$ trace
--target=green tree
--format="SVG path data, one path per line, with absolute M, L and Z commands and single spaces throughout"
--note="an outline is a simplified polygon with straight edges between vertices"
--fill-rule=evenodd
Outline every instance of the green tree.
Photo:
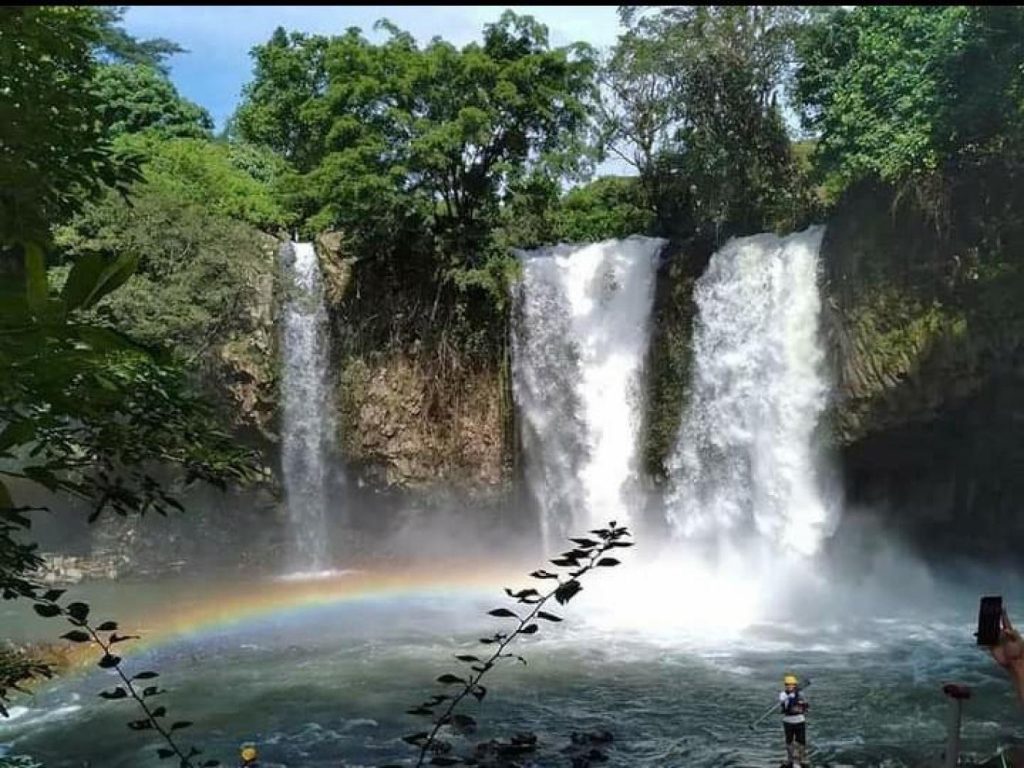
M 838 10 L 809 26 L 799 40 L 800 65 L 797 75 L 798 94 L 806 127 L 818 135 L 817 162 L 833 196 L 861 180 L 874 179 L 897 185 L 909 181 L 920 184 L 929 178 L 992 155 L 1019 156 L 1024 122 L 1024 10 L 1018 6 L 862 6 L 852 10 Z
M 101 6 L 95 10 L 99 15 L 100 27 L 95 52 L 101 60 L 108 62 L 149 66 L 167 75 L 166 60 L 169 56 L 186 52 L 180 45 L 164 38 L 156 38 L 140 40 L 129 34 L 119 24 L 127 10 L 126 6 Z
M 388 25 L 391 37 L 380 47 L 369 44 L 354 31 L 331 42 L 326 59 L 331 84 L 325 101 L 332 120 L 324 162 L 309 176 L 322 206 L 315 221 L 332 224 L 370 244 L 393 239 L 387 234 L 420 227 L 433 241 L 442 279 L 461 280 L 487 270 L 490 237 L 498 223 L 501 201 L 529 174 L 545 173 L 557 177 L 579 171 L 593 67 L 592 51 L 582 45 L 550 49 L 546 29 L 531 18 L 508 13 L 498 22 L 486 27 L 482 44 L 473 43 L 460 50 L 438 39 L 421 51 L 410 36 Z
M 296 171 L 280 185 L 289 208 L 303 216 L 307 230 L 334 228 L 344 233 L 346 250 L 362 257 L 354 276 L 359 295 L 423 308 L 416 334 L 444 333 L 454 324 L 500 341 L 508 275 L 514 264 L 506 248 L 517 236 L 534 237 L 547 225 L 539 220 L 532 234 L 508 225 L 515 210 L 534 209 L 544 200 L 557 200 L 557 181 L 589 170 L 587 105 L 593 94 L 594 53 L 585 45 L 551 47 L 544 25 L 509 12 L 484 29 L 483 40 L 458 48 L 438 38 L 421 48 L 411 36 L 386 21 L 378 23 L 388 36 L 380 45 L 371 43 L 355 28 L 332 38 L 308 37 L 278 30 L 267 44 L 254 49 L 255 73 L 235 122 L 241 138 L 282 152 Z
M 639 177 L 620 177 L 610 176 L 596 179 L 589 184 L 572 189 L 563 198 L 557 212 L 557 240 L 572 242 L 584 242 L 625 237 L 635 234 L 646 234 L 652 230 L 654 223 L 652 214 L 647 206 Z
M 604 100 L 602 132 L 612 151 L 638 168 L 651 208 L 656 211 L 663 232 L 689 234 L 695 230 L 717 241 L 725 233 L 747 233 L 793 217 L 803 204 L 778 99 L 792 58 L 792 41 L 800 15 L 796 8 L 770 6 L 686 6 L 665 8 L 652 12 L 625 7 L 620 13 L 626 29 L 603 70 Z
M 198 105 L 181 97 L 167 76 L 145 64 L 112 64 L 98 67 L 94 80 L 95 90 L 101 102 L 101 117 L 109 136 L 151 130 L 168 137 L 210 138 L 214 124 L 207 111 Z
M 274 150 L 303 172 L 311 170 L 322 158 L 328 121 L 323 109 L 323 99 L 328 83 L 325 65 L 326 37 L 299 33 L 288 34 L 283 28 L 278 27 L 267 44 L 253 47 L 254 77 L 243 89 L 243 102 L 232 119 L 232 130 L 247 140 Z
M 99 120 L 100 98 L 88 85 L 96 72 L 92 53 L 102 37 L 102 15 L 98 9 L 78 6 L 58 7 L 11 6 L 0 9 L 0 180 L 0 248 L 21 241 L 41 242 L 46 240 L 50 224 L 65 219 L 89 196 L 132 179 L 131 166 L 113 152 Z
M 280 204 L 274 191 L 278 176 L 284 169 L 273 157 L 258 149 L 190 138 L 167 139 L 156 135 L 122 136 L 114 145 L 142 159 L 141 166 L 148 187 L 156 188 L 166 199 L 203 206 L 211 213 L 245 222 L 256 227 L 273 231 L 290 223 L 290 217 Z
M 273 240 L 240 221 L 216 213 L 207 206 L 178 194 L 178 189 L 156 179 L 132 188 L 131 205 L 114 193 L 90 204 L 68 224 L 57 231 L 56 242 L 71 263 L 96 253 L 121 257 L 138 256 L 138 267 L 131 281 L 98 305 L 95 311 L 102 320 L 145 345 L 170 347 L 179 360 L 195 365 L 208 362 L 209 354 L 233 338 L 246 336 L 256 330 L 251 308 L 261 280 L 273 273 Z
M 102 49 L 105 18 L 103 10 L 78 7 L 0 8 L 0 241 L 0 438 L 0 597 L 29 599 L 40 616 L 64 615 L 77 626 L 87 627 L 85 604 L 57 605 L 61 590 L 44 590 L 32 577 L 40 561 L 29 536 L 30 512 L 22 497 L 29 485 L 90 501 L 94 519 L 105 510 L 124 515 L 182 508 L 173 489 L 153 479 L 156 468 L 176 467 L 183 483 L 204 480 L 218 485 L 257 478 L 260 472 L 257 457 L 217 427 L 217 417 L 196 394 L 186 373 L 158 351 L 143 347 L 85 316 L 100 300 L 123 285 L 137 268 L 137 254 L 84 253 L 76 257 L 59 292 L 52 289 L 45 258 L 51 229 L 77 212 L 89 200 L 113 189 L 123 189 L 140 178 L 134 166 L 121 161 L 102 130 L 101 101 L 92 88 L 97 52 Z M 31 677 L 48 672 L 45 666 L 0 652 L 0 715 L 9 693 Z M 194 765 L 194 751 L 182 752 L 139 698 L 135 698 L 148 717 L 134 725 L 158 731 L 183 765 Z M 99 666 L 118 669 L 119 660 L 106 650 Z

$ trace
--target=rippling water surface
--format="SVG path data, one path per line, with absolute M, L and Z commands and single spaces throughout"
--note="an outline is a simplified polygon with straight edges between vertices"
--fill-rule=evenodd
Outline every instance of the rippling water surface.
M 466 709 L 482 724 L 477 740 L 533 730 L 542 743 L 536 765 L 568 765 L 562 751 L 573 731 L 607 729 L 614 734 L 610 766 L 774 766 L 782 755 L 781 727 L 774 716 L 755 731 L 747 725 L 773 701 L 781 674 L 792 669 L 811 679 L 809 733 L 816 765 L 934 765 L 942 747 L 947 708 L 939 688 L 950 680 L 973 687 L 964 726 L 965 750 L 981 756 L 1024 737 L 1024 718 L 1000 669 L 972 644 L 975 591 L 933 584 L 931 590 L 944 590 L 938 607 L 892 600 L 888 609 L 865 612 L 861 600 L 814 597 L 777 610 L 783 615 L 731 629 L 702 627 L 699 617 L 685 628 L 651 619 L 651 626 L 609 627 L 598 607 L 609 601 L 599 585 L 564 611 L 567 621 L 521 643 L 529 665 L 510 664 L 491 673 L 487 699 Z M 161 700 L 174 716 L 197 722 L 187 733 L 210 754 L 230 762 L 240 741 L 257 741 L 266 765 L 313 768 L 378 765 L 410 755 L 400 738 L 418 723 L 402 711 L 434 690 L 433 678 L 458 666 L 451 654 L 472 652 L 476 638 L 497 624 L 480 614 L 496 604 L 493 591 L 474 590 L 450 595 L 413 593 L 272 612 L 225 626 L 177 636 L 128 657 L 129 671 L 156 668 L 170 693 Z M 0 727 L 0 742 L 9 753 L 30 755 L 53 768 L 135 768 L 157 764 L 154 742 L 126 729 L 125 722 L 137 716 L 129 703 L 99 701 L 97 692 L 116 683 L 109 673 L 97 670 L 69 676 L 23 701 Z M 160 596 L 171 612 L 175 598 L 152 587 L 137 587 L 133 598 L 144 603 Z M 111 600 L 111 594 L 95 593 L 94 607 Z M 671 615 L 675 605 L 664 597 L 660 609 Z M 122 584 L 119 604 L 125 612 L 125 588 Z

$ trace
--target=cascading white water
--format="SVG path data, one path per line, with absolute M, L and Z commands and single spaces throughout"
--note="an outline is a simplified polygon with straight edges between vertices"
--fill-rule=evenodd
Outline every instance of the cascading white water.
M 333 432 L 327 389 L 327 355 L 325 341 L 326 314 L 322 294 L 320 268 L 313 245 L 309 243 L 289 243 L 282 248 L 282 261 L 292 280 L 284 315 L 282 382 L 283 401 L 282 450 L 283 481 L 293 540 L 292 568 L 305 572 L 317 572 L 327 567 L 327 513 L 325 460 Z
M 563 245 L 519 253 L 524 273 L 518 289 L 519 318 L 513 325 L 514 394 L 522 416 L 527 483 L 540 508 L 545 551 L 560 546 L 559 539 L 612 521 L 629 522 L 629 485 L 634 476 L 640 395 L 639 372 L 647 349 L 657 255 L 666 242 L 656 238 L 632 237 L 582 246 Z
M 690 539 L 712 538 L 733 543 L 752 536 L 804 554 L 814 553 L 835 517 L 821 493 L 813 434 L 826 405 L 828 392 L 819 326 L 818 254 L 824 232 L 823 227 L 813 227 L 781 239 L 771 234 L 735 239 L 715 254 L 695 290 L 698 320 L 693 341 L 691 387 L 675 453 L 669 464 L 674 482 L 666 504 L 668 519 L 678 537 Z

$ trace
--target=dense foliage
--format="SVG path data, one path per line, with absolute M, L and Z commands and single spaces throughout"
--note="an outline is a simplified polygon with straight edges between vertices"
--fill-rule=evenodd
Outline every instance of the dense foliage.
M 78 497 L 90 503 L 93 520 L 106 510 L 122 515 L 181 510 L 175 488 L 155 478 L 173 466 L 184 485 L 200 480 L 217 485 L 254 480 L 261 470 L 257 456 L 219 428 L 217 415 L 196 394 L 187 372 L 159 350 L 144 347 L 89 315 L 105 297 L 123 287 L 139 265 L 140 255 L 134 248 L 82 250 L 74 255 L 58 287 L 48 266 L 52 230 L 99 197 L 117 200 L 139 180 L 139 154 L 125 164 L 103 128 L 107 107 L 96 87 L 97 63 L 106 42 L 125 50 L 126 38 L 109 26 L 118 15 L 110 9 L 13 7 L 0 10 L 0 178 L 0 366 L 5 372 L 0 384 L 0 596 L 32 600 L 39 615 L 67 615 L 82 623 L 80 602 L 64 608 L 56 603 L 61 591 L 45 590 L 34 580 L 39 559 L 28 535 L 33 510 L 22 501 L 33 485 L 50 493 L 49 498 Z M 14 657 L 0 650 L 0 704 L 29 677 L 48 672 L 45 665 Z M 166 47 L 158 40 L 154 47 L 137 49 L 152 56 Z M 117 667 L 109 652 L 100 666 Z M 160 729 L 148 712 L 147 727 Z
M 10 6 L 0 9 L 0 199 L 0 247 L 20 240 L 45 238 L 50 223 L 62 220 L 87 196 L 130 179 L 130 173 L 112 149 L 98 118 L 102 105 L 99 95 L 88 86 L 97 69 L 93 51 L 100 44 L 102 14 L 98 9 L 76 6 L 53 8 Z
M 602 129 L 610 151 L 637 169 L 651 208 L 657 213 L 660 230 L 673 236 L 705 238 L 716 244 L 727 234 L 746 234 L 781 224 L 794 225 L 804 216 L 806 206 L 783 121 L 780 100 L 784 77 L 791 60 L 792 43 L 800 13 L 793 7 L 759 6 L 666 7 L 653 12 L 625 6 L 620 13 L 625 30 L 603 69 Z
M 108 136 L 151 129 L 166 137 L 209 138 L 214 124 L 205 109 L 181 97 L 166 75 L 155 68 L 144 64 L 111 64 L 98 67 L 94 79 L 94 89 L 100 100 L 102 121 Z
M 420 304 L 430 322 L 412 331 L 417 336 L 457 334 L 465 340 L 474 325 L 488 329 L 491 349 L 499 336 L 511 261 L 502 227 L 508 222 L 507 208 L 528 206 L 530 197 L 550 195 L 551 181 L 586 168 L 585 136 L 588 98 L 592 95 L 594 56 L 586 45 L 551 48 L 545 28 L 533 20 L 508 12 L 484 30 L 483 41 L 458 48 L 438 38 L 419 48 L 412 36 L 383 21 L 380 26 L 388 36 L 380 45 L 369 42 L 357 28 L 332 38 L 276 32 L 270 42 L 254 50 L 256 71 L 234 123 L 242 138 L 281 152 L 296 172 L 284 186 L 286 197 L 313 229 L 335 228 L 345 235 L 345 251 L 360 254 L 359 294 L 385 298 L 401 295 L 401 304 Z
M 986 6 L 904 7 L 862 6 L 855 9 L 837 11 L 806 28 L 800 38 L 800 67 L 797 74 L 798 92 L 807 126 L 819 134 L 818 161 L 831 189 L 836 193 L 866 178 L 895 183 L 950 171 L 955 166 L 994 156 L 1019 158 L 1024 122 L 1024 8 Z

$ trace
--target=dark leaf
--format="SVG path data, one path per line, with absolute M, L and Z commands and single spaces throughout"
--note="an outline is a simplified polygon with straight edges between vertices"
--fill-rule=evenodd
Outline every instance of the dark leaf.
M 402 737 L 402 741 L 411 744 L 419 746 L 426 740 L 429 734 L 426 731 L 413 734 Z
M 138 257 L 125 254 L 113 260 L 98 253 L 90 253 L 78 257 L 67 278 L 61 295 L 68 309 L 88 308 L 125 282 L 134 272 L 138 265 Z
M 52 492 L 57 492 L 60 487 L 60 482 L 50 469 L 40 466 L 30 466 L 24 468 L 22 471 L 29 479 L 45 487 Z
M 523 634 L 535 634 L 539 629 L 539 627 L 535 622 L 524 627 L 519 631 Z
M 131 635 L 118 635 L 116 632 L 109 637 L 109 643 L 113 644 L 129 640 L 135 639 L 139 639 L 141 636 Z
M 97 631 L 112 631 L 118 629 L 117 623 L 112 621 L 108 621 L 103 623 L 97 627 Z
M 487 689 L 483 686 L 477 684 L 470 692 L 478 701 L 482 701 L 486 695 Z
M 554 579 L 558 578 L 556 574 L 551 573 L 545 570 L 541 569 L 530 573 L 530 576 L 540 579 Z
M 540 611 L 536 614 L 538 618 L 553 622 L 560 622 L 564 619 L 556 615 L 544 611 Z
M 142 692 L 142 697 L 146 698 L 158 695 L 164 692 L 157 686 L 146 686 Z
M 222 764 L 217 760 L 210 759 L 205 761 L 201 764 L 202 768 L 215 768 Z
M 104 655 L 98 663 L 99 668 L 107 669 L 116 667 L 120 662 L 122 658 L 108 653 Z
M 163 705 L 152 710 L 151 715 L 152 718 L 162 717 L 166 715 L 166 709 Z
M 596 566 L 604 566 L 608 567 L 613 566 L 620 564 L 620 561 L 614 558 L 609 557 L 605 557 L 598 560 Z
M 104 699 L 113 700 L 126 698 L 128 694 L 124 688 L 118 685 L 113 691 L 103 691 L 98 695 Z
M 132 680 L 141 680 L 152 679 L 158 677 L 158 673 L 150 671 L 146 671 L 135 674 L 132 678 Z
M 61 597 L 66 591 L 62 589 L 51 589 L 44 593 L 42 600 L 51 602 L 55 601 Z
M 406 714 L 415 715 L 420 715 L 431 716 L 434 714 L 433 710 L 423 706 L 413 708 L 405 711 Z
M 36 423 L 30 419 L 11 421 L 0 433 L 0 452 L 5 451 L 14 446 L 20 446 L 34 441 L 36 429 Z M 10 506 L 10 502 L 6 502 L 3 506 Z
M 171 725 L 169 730 L 173 731 L 186 728 L 192 725 L 192 721 L 177 721 Z
M 578 565 L 577 560 L 572 558 L 559 558 L 550 560 L 550 562 L 558 566 L 563 567 L 570 567 Z
M 174 751 L 170 749 L 166 748 L 158 748 L 157 750 L 158 758 L 163 759 L 169 758 L 174 756 Z
M 127 724 L 130 729 L 135 730 L 143 730 L 152 729 L 153 725 L 150 720 L 146 719 L 140 719 L 142 720 L 131 721 Z
M 445 674 L 436 679 L 438 683 L 445 684 L 455 684 L 457 683 L 464 684 L 465 680 L 457 676 L 450 674 Z
M 71 630 L 60 637 L 76 643 L 87 642 L 92 638 L 87 632 L 80 630 Z
M 582 586 L 579 581 L 573 579 L 559 586 L 555 592 L 555 597 L 559 604 L 563 605 L 569 602 L 576 594 L 582 590 Z
M 521 590 L 514 593 L 509 589 L 505 587 L 505 592 L 511 597 L 520 599 L 526 597 L 540 594 L 534 589 L 530 588 Z
M 505 608 L 498 608 L 488 612 L 489 615 L 497 617 L 505 617 L 518 618 L 517 614 L 510 610 Z
M 573 549 L 573 550 L 563 553 L 559 556 L 569 559 L 578 560 L 588 557 L 590 553 L 588 551 L 579 549 Z
M 435 755 L 431 759 L 431 764 L 435 765 L 448 766 L 458 764 L 462 762 L 461 759 L 455 757 Z
M 570 538 L 570 541 L 574 542 L 582 547 L 591 548 L 598 545 L 600 543 L 591 539 L 583 538 Z
M 459 655 L 455 656 L 456 659 L 463 662 L 478 662 L 482 661 L 476 656 L 472 655 L 465 654 L 467 655 Z
M 48 618 L 56 616 L 60 614 L 61 610 L 59 606 L 50 604 L 41 604 L 37 603 L 33 605 L 33 610 L 39 615 L 45 618 Z
M 83 622 L 87 619 L 89 612 L 89 607 L 87 604 L 80 602 L 74 602 L 67 606 L 66 611 L 71 617 L 79 621 Z
M 622 548 L 635 546 L 635 542 L 626 542 L 612 541 L 614 542 L 609 542 L 608 546 L 611 548 L 617 547 Z

